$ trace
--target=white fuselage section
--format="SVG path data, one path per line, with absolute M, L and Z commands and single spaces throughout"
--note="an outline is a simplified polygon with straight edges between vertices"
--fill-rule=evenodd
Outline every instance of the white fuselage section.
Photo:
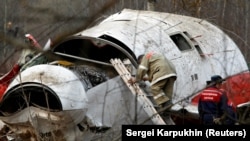
M 79 35 L 98 38 L 104 35 L 110 36 L 120 41 L 132 50 L 137 57 L 141 54 L 151 50 L 163 53 L 166 57 L 172 61 L 176 68 L 177 72 L 177 80 L 175 84 L 174 97 L 173 101 L 176 102 L 185 99 L 189 102 L 188 95 L 190 97 L 198 92 L 206 86 L 206 81 L 210 79 L 210 75 L 219 74 L 224 78 L 248 70 L 248 68 L 243 56 L 236 44 L 225 33 L 215 26 L 205 20 L 175 14 L 154 12 L 150 11 L 139 11 L 126 9 L 121 12 L 113 15 L 109 17 L 102 22 L 95 26 L 79 33 Z M 188 44 L 189 48 L 187 49 L 179 49 L 184 45 Z M 175 38 L 180 45 L 178 47 L 172 38 Z M 184 44 L 181 43 L 183 38 L 185 40 Z

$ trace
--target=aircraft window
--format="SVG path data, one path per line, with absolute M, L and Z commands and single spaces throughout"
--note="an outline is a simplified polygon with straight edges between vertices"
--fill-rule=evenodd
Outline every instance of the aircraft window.
M 201 49 L 196 40 L 195 39 L 195 38 L 200 37 L 202 37 L 200 35 L 193 37 L 187 32 L 185 31 L 186 32 L 182 32 L 188 37 L 189 37 L 190 40 L 194 45 L 196 49 L 201 56 L 204 54 Z
M 192 75 L 191 76 L 192 81 L 197 80 L 198 80 L 198 75 L 196 74 Z
M 191 46 L 190 45 L 184 37 L 180 34 L 176 34 L 169 37 L 174 41 L 174 42 L 178 48 L 182 51 L 191 49 Z
M 203 55 L 203 53 L 199 45 L 195 45 L 195 47 L 201 56 Z

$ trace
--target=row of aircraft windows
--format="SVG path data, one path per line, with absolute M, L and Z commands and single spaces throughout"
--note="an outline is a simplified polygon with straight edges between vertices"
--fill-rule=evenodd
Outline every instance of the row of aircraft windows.
M 191 50 L 192 48 L 191 44 L 190 44 L 184 36 L 180 33 L 172 35 L 170 37 L 179 49 L 181 51 Z M 193 45 L 199 53 L 200 54 L 202 55 L 203 53 L 200 47 L 196 41 L 186 32 L 183 32 L 185 36 L 187 36 L 189 38 Z

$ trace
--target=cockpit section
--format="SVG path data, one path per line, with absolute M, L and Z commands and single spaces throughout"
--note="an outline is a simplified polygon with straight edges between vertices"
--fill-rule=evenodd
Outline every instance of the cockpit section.
M 135 59 L 135 57 L 128 48 L 124 50 L 125 46 L 121 47 L 118 45 L 110 41 L 99 38 L 90 38 L 88 37 L 84 38 L 76 36 L 74 36 L 69 39 L 63 40 L 65 41 L 55 46 L 53 50 L 54 53 L 69 61 L 80 63 L 79 61 L 92 62 L 102 64 L 100 63 L 101 61 L 104 65 L 106 63 L 110 64 L 110 59 L 113 58 L 119 58 L 122 60 L 127 58 L 134 59 Z M 66 55 L 62 54 L 67 54 L 67 57 Z M 81 59 L 77 58 L 80 57 Z

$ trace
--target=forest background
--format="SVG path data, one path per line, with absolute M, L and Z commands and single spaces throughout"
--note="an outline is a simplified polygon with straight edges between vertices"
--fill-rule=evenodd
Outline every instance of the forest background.
M 248 41 L 250 31 L 249 24 L 249 18 L 250 20 L 249 11 L 250 1 L 246 0 L 48 0 L 1 0 L 0 9 L 0 66 L 0 74 L 4 74 L 10 70 L 16 62 L 19 56 L 21 48 L 25 46 L 21 43 L 25 40 L 24 35 L 28 33 L 32 34 L 42 46 L 46 43 L 49 38 L 51 39 L 53 43 L 59 42 L 61 39 L 71 34 L 76 33 L 89 27 L 99 21 L 110 15 L 120 11 L 125 8 L 141 10 L 147 10 L 147 2 L 155 2 L 155 11 L 173 13 L 200 18 L 208 21 L 219 27 L 233 39 L 242 52 L 249 65 L 250 60 L 249 39 Z M 11 23 L 11 27 L 8 27 L 8 23 Z

